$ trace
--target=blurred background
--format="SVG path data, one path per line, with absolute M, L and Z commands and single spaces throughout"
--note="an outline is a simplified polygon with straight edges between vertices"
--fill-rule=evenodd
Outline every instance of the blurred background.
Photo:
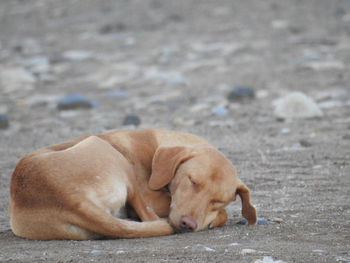
M 278 1 L 162 1 L 158 0 L 126 1 L 81 1 L 71 0 L 63 1 L 16 0 L 0 2 L 0 113 L 2 117 L 2 129 L 6 128 L 5 134 L 21 134 L 22 129 L 28 130 L 40 140 L 43 133 L 58 133 L 60 138 L 83 132 L 98 132 L 130 125 L 143 127 L 156 126 L 170 128 L 205 124 L 205 128 L 232 125 L 233 119 L 244 115 L 246 119 L 263 118 L 271 112 L 271 101 L 292 91 L 301 91 L 321 102 L 333 98 L 343 98 L 349 87 L 350 35 L 350 3 L 346 0 L 329 1 L 325 0 L 309 1 L 292 0 Z
M 161 128 L 181 130 L 198 134 L 210 140 L 234 162 L 242 179 L 251 189 L 260 215 L 281 217 L 289 222 L 290 229 L 275 233 L 270 227 L 256 234 L 266 246 L 260 250 L 269 251 L 280 244 L 280 240 L 299 231 L 301 238 L 276 251 L 292 260 L 295 254 L 307 257 L 304 262 L 325 262 L 307 256 L 313 245 L 303 245 L 310 236 L 311 227 L 318 224 L 312 220 L 321 216 L 317 211 L 322 211 L 320 227 L 346 224 L 348 197 L 348 186 L 350 126 L 350 0 L 236 0 L 98 0 L 0 0 L 0 228 L 9 229 L 7 207 L 10 175 L 19 159 L 36 148 L 70 139 L 85 134 L 130 128 Z M 331 262 L 341 255 L 343 241 L 341 233 L 332 228 L 326 235 L 325 247 L 337 246 L 337 252 L 327 254 Z M 310 212 L 310 206 L 318 208 Z M 293 254 L 293 245 L 298 247 Z

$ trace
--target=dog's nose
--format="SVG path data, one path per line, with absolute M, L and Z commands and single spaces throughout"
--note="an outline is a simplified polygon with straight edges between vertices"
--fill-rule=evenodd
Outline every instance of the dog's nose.
M 180 222 L 180 226 L 181 231 L 186 232 L 192 232 L 197 228 L 197 224 L 196 222 L 192 217 L 188 216 L 182 216 Z

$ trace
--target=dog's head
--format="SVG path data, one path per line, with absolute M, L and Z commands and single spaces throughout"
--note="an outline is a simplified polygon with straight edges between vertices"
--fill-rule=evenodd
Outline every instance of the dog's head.
M 152 173 L 149 182 L 149 187 L 154 190 L 159 190 L 168 185 L 169 190 L 171 194 L 171 204 L 169 218 L 170 224 L 178 230 L 182 232 L 189 231 L 196 231 L 222 225 L 227 221 L 225 207 L 239 195 L 242 201 L 242 214 L 247 219 L 249 224 L 256 224 L 256 212 L 254 207 L 250 202 L 250 194 L 248 188 L 237 178 L 235 168 L 225 156 L 213 148 L 207 147 L 199 147 L 193 148 L 180 146 L 168 147 L 163 147 L 158 148 L 153 158 L 152 169 Z

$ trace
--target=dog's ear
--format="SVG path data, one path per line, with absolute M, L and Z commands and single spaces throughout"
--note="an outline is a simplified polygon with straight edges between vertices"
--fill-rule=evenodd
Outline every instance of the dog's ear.
M 256 224 L 257 219 L 255 207 L 251 204 L 250 199 L 250 192 L 247 186 L 245 185 L 240 181 L 239 180 L 239 184 L 237 188 L 236 193 L 237 194 L 240 196 L 242 204 L 242 213 L 243 217 L 247 219 L 249 225 L 253 225 Z
M 148 184 L 150 189 L 154 190 L 158 190 L 162 188 L 167 185 L 171 181 L 174 176 L 179 165 L 184 162 L 191 158 L 190 149 L 186 147 L 180 146 L 176 146 L 172 147 L 159 147 L 156 151 L 153 158 L 152 163 L 152 172 Z

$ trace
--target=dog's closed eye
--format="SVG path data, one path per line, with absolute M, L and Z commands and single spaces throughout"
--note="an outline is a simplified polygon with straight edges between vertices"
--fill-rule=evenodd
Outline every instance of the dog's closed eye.
M 193 186 L 197 186 L 198 184 L 195 182 L 193 178 L 189 176 L 188 178 L 191 183 Z

